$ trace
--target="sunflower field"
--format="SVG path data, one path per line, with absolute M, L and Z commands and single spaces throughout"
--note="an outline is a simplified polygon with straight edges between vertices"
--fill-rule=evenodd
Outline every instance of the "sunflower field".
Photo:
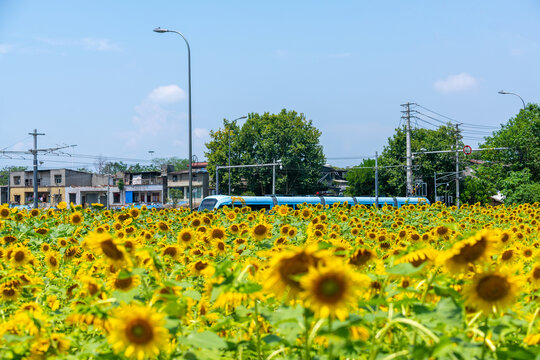
M 191 212 L 180 209 L 127 209 L 111 212 L 96 205 L 87 210 L 61 203 L 60 210 L 18 210 L 0 206 L 0 359 L 8 359 L 372 359 L 540 359 L 540 204 L 488 207 L 479 206 L 447 207 L 440 204 L 378 208 L 361 206 L 280 206 L 268 211 L 252 211 L 248 208 L 228 208 L 215 212 Z

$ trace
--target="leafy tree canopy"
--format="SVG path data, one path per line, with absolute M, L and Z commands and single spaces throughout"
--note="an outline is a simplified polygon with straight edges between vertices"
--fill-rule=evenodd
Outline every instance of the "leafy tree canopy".
M 375 159 L 365 159 L 362 163 L 356 167 L 354 167 L 348 171 L 346 179 L 348 183 L 348 186 L 345 192 L 347 196 L 375 196 L 375 186 L 374 188 L 375 180 Z
M 312 194 L 321 187 L 318 182 L 320 175 L 320 171 L 325 161 L 322 147 L 319 142 L 321 132 L 314 127 L 311 120 L 307 120 L 304 115 L 284 109 L 278 114 L 263 113 L 265 114 L 251 113 L 241 128 L 236 121 L 230 122 L 224 119 L 223 128 L 210 133 L 211 141 L 206 144 L 208 150 L 205 154 L 209 163 L 208 168 L 211 174 L 215 174 L 216 166 L 227 165 L 229 160 L 229 146 L 231 165 L 259 164 L 270 163 L 280 160 L 282 165 L 282 169 L 276 168 L 276 193 L 289 194 Z M 233 186 L 233 193 L 238 194 L 248 191 L 259 195 L 271 193 L 272 177 L 272 167 L 258 167 L 254 168 L 231 169 L 231 182 Z M 220 192 L 224 193 L 228 183 L 228 171 L 221 170 L 219 174 Z
M 455 172 L 455 153 L 422 154 L 421 151 L 434 151 L 455 149 L 457 130 L 453 125 L 449 124 L 434 130 L 421 128 L 411 129 L 411 146 L 412 152 L 419 152 L 413 158 L 413 179 L 421 180 L 428 184 L 428 197 L 434 201 L 434 173 Z M 405 126 L 397 129 L 393 137 L 389 138 L 380 158 L 380 173 L 379 178 L 381 193 L 387 196 L 406 196 L 406 131 Z M 460 169 L 464 169 L 466 159 L 460 153 Z M 463 143 L 459 142 L 460 149 Z
M 4 166 L 0 171 L 0 185 L 8 185 L 9 174 L 10 172 L 21 171 L 25 171 L 27 167 L 21 166 Z

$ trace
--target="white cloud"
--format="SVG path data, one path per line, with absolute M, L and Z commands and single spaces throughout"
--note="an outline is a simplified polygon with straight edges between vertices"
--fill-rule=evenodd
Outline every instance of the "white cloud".
M 164 86 L 161 86 L 151 91 L 152 92 L 148 95 L 148 99 L 154 102 L 159 103 L 172 103 L 184 100 L 186 98 L 186 94 L 184 90 L 182 90 L 179 86 L 175 85 L 168 85 Z
M 0 44 L 0 54 L 5 54 L 9 52 L 13 49 L 13 46 L 9 44 Z
M 100 39 L 87 37 L 80 40 L 80 42 L 82 46 L 89 50 L 98 51 L 117 51 L 119 50 L 119 46 L 115 44 L 113 44 L 110 40 L 106 39 Z
M 457 92 L 469 90 L 477 86 L 478 80 L 472 76 L 466 73 L 460 73 L 460 74 L 448 76 L 446 79 L 436 81 L 433 86 L 436 91 L 443 93 Z
M 194 131 L 195 136 L 199 138 L 207 137 L 209 134 L 209 130 L 205 128 L 195 128 Z

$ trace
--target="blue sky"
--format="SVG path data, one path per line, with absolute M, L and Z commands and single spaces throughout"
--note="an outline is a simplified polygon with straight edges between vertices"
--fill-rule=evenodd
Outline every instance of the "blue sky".
M 303 113 L 322 131 L 321 142 L 329 163 L 339 166 L 353 166 L 362 160 L 353 158 L 379 153 L 400 122 L 401 103 L 415 102 L 439 113 L 467 123 L 497 127 L 516 114 L 522 106 L 518 97 L 496 94 L 501 89 L 518 93 L 527 102 L 538 102 L 540 91 L 540 2 L 535 0 L 497 1 L 228 1 L 53 1 L 0 0 L 0 150 L 28 150 L 33 144 L 27 134 L 35 128 L 47 135 L 39 137 L 39 148 L 77 143 L 71 153 L 146 160 L 152 157 L 187 156 L 187 51 L 184 41 L 176 34 L 158 34 L 151 31 L 158 26 L 182 32 L 190 42 L 192 71 L 193 153 L 202 161 L 209 131 L 219 129 L 224 118 L 233 119 L 251 112 L 279 112 L 283 107 Z M 45 157 L 43 167 L 93 167 L 93 159 Z M 466 134 L 465 142 L 474 146 L 486 130 Z M 30 161 L 0 158 L 0 167 L 20 163 L 30 166 Z M 417 126 L 431 126 L 420 121 Z

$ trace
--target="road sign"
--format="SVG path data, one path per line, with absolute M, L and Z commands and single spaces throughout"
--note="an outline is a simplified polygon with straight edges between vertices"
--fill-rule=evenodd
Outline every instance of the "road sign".
M 463 151 L 465 155 L 469 155 L 472 154 L 472 150 L 471 146 L 467 145 L 466 144 L 463 148 Z

